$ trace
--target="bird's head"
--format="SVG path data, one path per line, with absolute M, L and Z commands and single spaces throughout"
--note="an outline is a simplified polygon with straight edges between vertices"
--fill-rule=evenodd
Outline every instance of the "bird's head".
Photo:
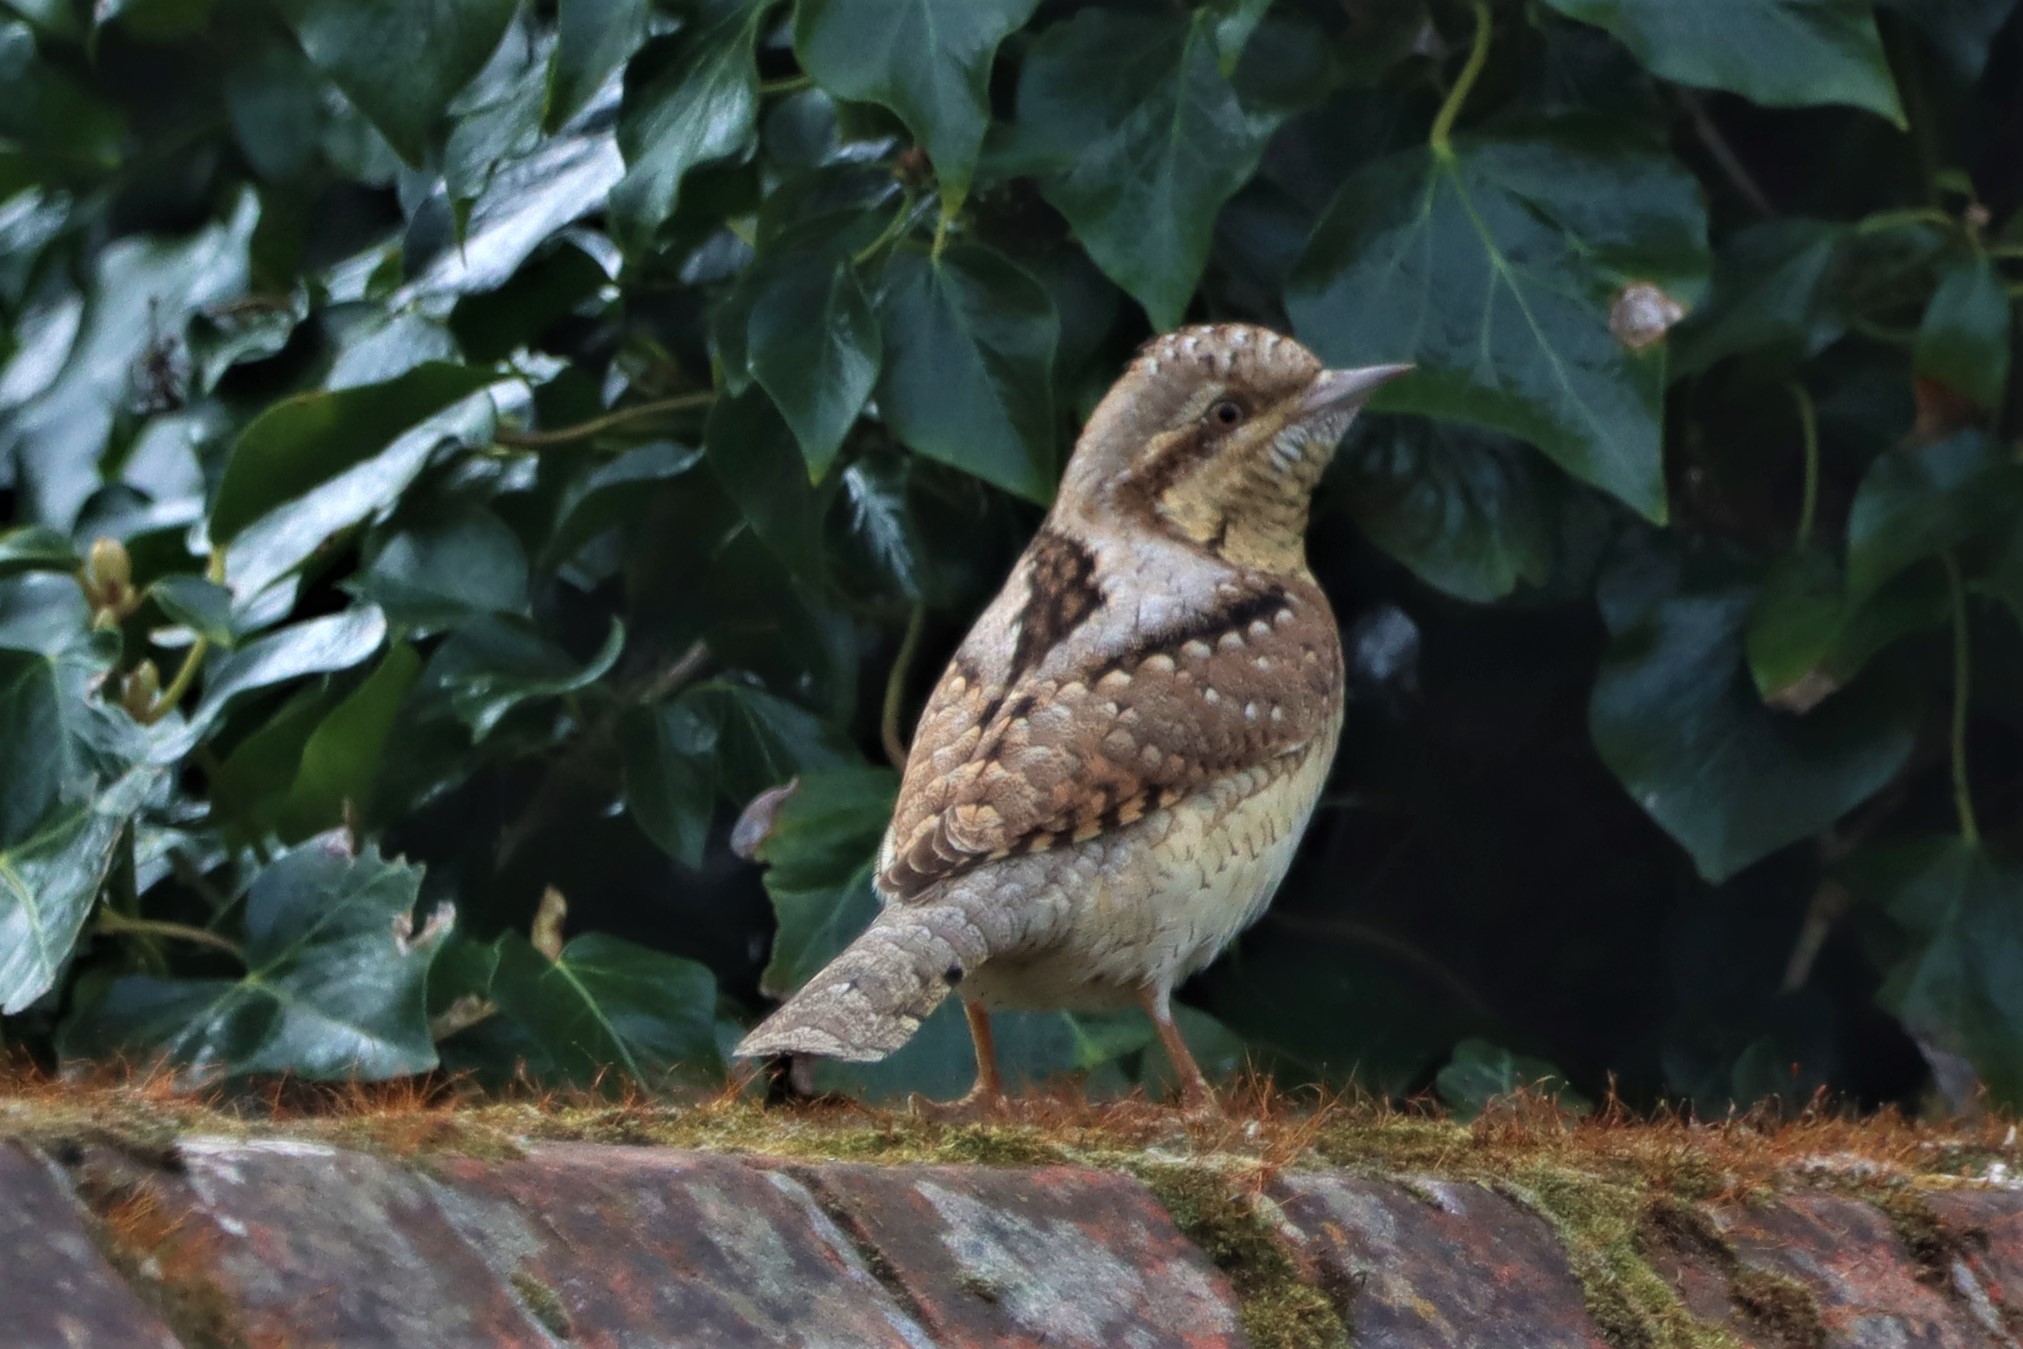
M 1330 371 L 1300 343 L 1264 328 L 1239 324 L 1186 327 L 1150 342 L 1094 411 L 1064 474 L 1058 509 L 1076 512 L 1095 525 L 1130 518 L 1191 541 L 1241 565 L 1289 571 L 1304 567 L 1304 536 L 1311 495 L 1352 418 L 1375 389 L 1411 367 L 1399 365 Z

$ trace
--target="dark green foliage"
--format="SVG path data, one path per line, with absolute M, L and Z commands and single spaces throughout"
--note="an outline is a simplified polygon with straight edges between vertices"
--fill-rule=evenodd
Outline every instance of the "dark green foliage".
M 1205 1063 L 1482 1105 L 1516 1087 L 1727 1102 L 1827 1087 L 1870 1102 L 2023 1093 L 2023 414 L 2012 332 L 2023 279 L 2023 25 L 2014 0 L 1406 0 L 1060 4 L 1058 0 L 0 0 L 0 540 L 0 1031 L 42 1061 L 166 1055 L 197 1075 L 466 1073 L 579 1084 L 720 1080 L 726 1041 L 843 946 L 876 908 L 869 877 L 897 781 L 885 751 L 1050 501 L 1076 428 L 1143 339 L 1180 321 L 1246 319 L 1291 330 L 1334 364 L 1415 361 L 1353 431 L 1316 504 L 1312 558 L 1343 619 L 1356 696 L 1332 787 L 1278 905 L 1184 995 L 1183 1025 Z M 1084 1072 L 1098 1091 L 1167 1080 L 1141 1017 L 1007 1016 L 998 1036 L 1014 1078 Z M 822 1065 L 815 1086 L 878 1095 L 961 1090 L 969 1051 L 952 1008 L 884 1065 Z

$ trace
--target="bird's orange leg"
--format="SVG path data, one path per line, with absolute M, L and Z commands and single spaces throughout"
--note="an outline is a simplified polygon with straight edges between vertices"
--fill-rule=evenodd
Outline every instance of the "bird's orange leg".
M 1220 1106 L 1172 1017 L 1169 1003 L 1170 991 L 1148 986 L 1139 993 L 1139 1004 L 1153 1024 L 1170 1061 L 1181 1080 L 1183 1106 L 1190 1115 L 1212 1115 L 1220 1113 Z
M 916 1096 L 913 1100 L 914 1109 L 927 1118 L 948 1122 L 971 1119 L 999 1117 L 1008 1113 L 1010 1106 L 1003 1090 L 989 1014 L 980 1004 L 965 1000 L 963 1005 L 975 1052 L 976 1078 L 971 1090 L 959 1100 L 943 1103 L 927 1102 Z

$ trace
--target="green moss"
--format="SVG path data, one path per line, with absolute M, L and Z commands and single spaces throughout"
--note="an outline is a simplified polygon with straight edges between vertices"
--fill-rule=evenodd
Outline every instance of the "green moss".
M 1788 1349 L 1825 1349 L 1828 1333 L 1816 1298 L 1810 1289 L 1783 1274 L 1738 1265 L 1730 1274 L 1730 1295 L 1735 1305 L 1754 1326 Z
M 1743 1349 L 1732 1334 L 1695 1318 L 1645 1258 L 1641 1235 L 1648 1220 L 1649 1193 L 1644 1183 L 1604 1178 L 1554 1166 L 1533 1164 L 1515 1167 L 1501 1188 L 1545 1217 L 1559 1233 L 1572 1269 L 1582 1286 L 1589 1311 L 1611 1345 L 1619 1349 Z
M 572 1337 L 573 1325 L 559 1295 L 547 1284 L 535 1276 L 523 1270 L 517 1270 L 510 1275 L 509 1282 L 531 1315 L 555 1338 L 566 1341 Z
M 1323 1292 L 1306 1281 L 1284 1239 L 1254 1201 L 1239 1191 L 1228 1176 L 1206 1167 L 1143 1163 L 1131 1169 L 1148 1185 L 1179 1227 L 1231 1281 L 1246 1337 L 1259 1349 L 1332 1349 L 1350 1344 L 1350 1331 L 1342 1309 Z

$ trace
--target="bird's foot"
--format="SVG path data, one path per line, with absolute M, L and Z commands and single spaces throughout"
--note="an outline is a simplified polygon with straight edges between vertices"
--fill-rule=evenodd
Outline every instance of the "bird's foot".
M 1009 1118 L 1012 1113 L 1012 1104 L 1001 1089 L 978 1084 L 958 1100 L 942 1102 L 932 1101 L 916 1093 L 908 1097 L 909 1112 L 930 1122 L 946 1124 L 969 1124 L 1001 1121 Z

